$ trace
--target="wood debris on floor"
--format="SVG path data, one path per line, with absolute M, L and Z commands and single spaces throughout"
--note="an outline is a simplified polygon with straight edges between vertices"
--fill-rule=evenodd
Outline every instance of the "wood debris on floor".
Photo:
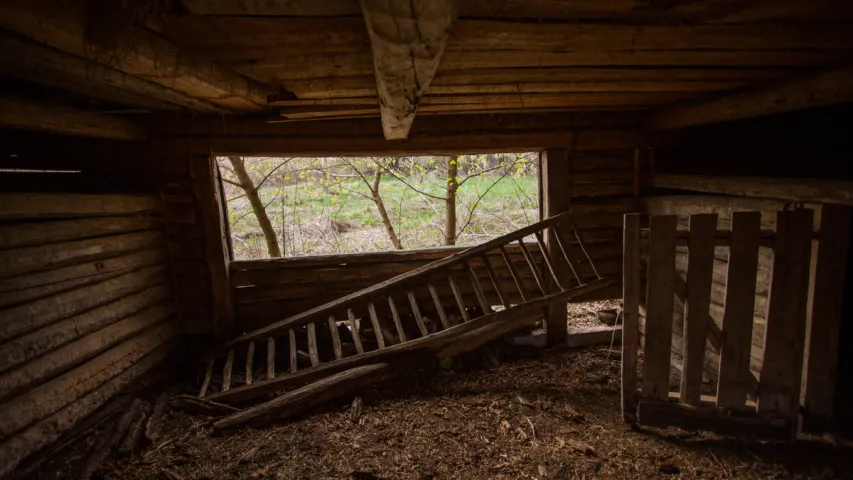
M 750 442 L 678 430 L 629 427 L 620 417 L 619 359 L 590 348 L 580 350 L 559 348 L 534 358 L 514 358 L 491 370 L 430 371 L 402 377 L 362 389 L 346 398 L 298 417 L 254 427 L 242 427 L 218 434 L 212 426 L 217 416 L 190 414 L 175 408 L 166 413 L 157 430 L 157 440 L 144 451 L 101 467 L 94 478 L 149 479 L 483 479 L 564 479 L 682 478 L 721 479 L 852 478 L 853 467 L 848 460 L 853 449 L 816 439 L 789 444 Z

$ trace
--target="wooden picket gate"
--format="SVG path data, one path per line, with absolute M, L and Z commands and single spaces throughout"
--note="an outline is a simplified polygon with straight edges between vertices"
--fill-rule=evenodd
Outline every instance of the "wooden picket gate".
M 777 212 L 776 230 L 761 230 L 760 212 L 734 212 L 730 230 L 717 230 L 717 214 L 691 214 L 688 231 L 677 229 L 677 217 L 670 215 L 649 217 L 649 229 L 641 228 L 639 214 L 624 216 L 624 320 L 622 370 L 622 410 L 626 421 L 652 426 L 675 426 L 691 430 L 706 430 L 729 435 L 790 439 L 796 434 L 802 379 L 813 228 L 813 210 L 802 209 Z M 767 247 L 773 252 L 769 292 L 759 364 L 750 368 L 754 334 L 761 331 L 753 322 L 759 247 Z M 715 256 L 728 258 L 722 326 L 715 323 L 709 311 Z M 676 247 L 688 247 L 686 280 L 676 269 Z M 710 366 L 717 376 L 717 384 L 702 381 Z M 678 388 L 670 388 L 673 369 L 681 371 Z M 642 363 L 638 367 L 638 350 L 642 348 Z M 640 295 L 644 283 L 646 292 Z

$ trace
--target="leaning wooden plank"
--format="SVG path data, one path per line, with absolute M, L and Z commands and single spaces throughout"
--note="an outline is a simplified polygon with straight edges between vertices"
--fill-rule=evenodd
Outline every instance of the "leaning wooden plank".
M 33 218 L 55 218 L 85 216 L 120 215 L 127 214 L 152 213 L 160 211 L 161 207 L 160 199 L 156 196 L 150 195 L 123 195 L 107 194 L 95 195 L 73 194 L 0 194 L 0 219 Z
M 212 358 L 208 360 L 202 384 L 199 391 L 198 397 L 200 398 L 205 396 L 210 385 L 214 363 L 214 359 Z
M 375 306 L 372 302 L 368 302 L 367 307 L 368 313 L 370 318 L 376 340 L 379 348 L 385 348 L 385 341 L 383 333 L 378 316 L 376 310 Z
M 777 217 L 777 232 L 772 271 L 772 280 L 769 297 L 757 407 L 759 413 L 776 413 L 795 419 L 799 409 L 802 367 L 805 338 L 806 315 L 813 220 L 813 210 L 779 211 Z
M 806 354 L 807 364 L 805 370 L 803 404 L 805 408 L 806 426 L 810 430 L 820 428 L 820 424 L 833 417 L 833 401 L 837 376 L 838 354 L 844 292 L 845 271 L 847 263 L 851 208 L 827 204 L 822 206 L 819 215 L 821 237 L 819 242 L 813 242 L 808 305 Z
M 609 286 L 613 281 L 606 279 L 591 282 L 583 286 L 554 294 L 514 306 L 509 309 L 481 316 L 469 322 L 465 322 L 433 334 L 401 344 L 393 345 L 381 350 L 376 350 L 348 357 L 341 360 L 328 362 L 316 367 L 304 369 L 295 374 L 278 376 L 274 379 L 257 382 L 249 386 L 239 386 L 227 392 L 210 395 L 210 399 L 219 402 L 231 404 L 244 402 L 257 398 L 294 386 L 302 385 L 352 367 L 379 362 L 390 361 L 394 358 L 425 355 L 434 357 L 437 350 L 451 344 L 453 340 L 468 332 L 493 323 L 498 323 L 506 319 L 517 321 L 519 312 L 523 312 L 529 324 L 541 318 L 541 308 L 551 302 L 578 298 Z
M 387 300 L 392 317 L 400 342 L 406 342 L 407 338 L 398 310 L 396 303 L 392 296 L 389 295 Z
M 247 350 L 245 366 L 245 383 L 250 385 L 253 381 L 253 364 L 255 349 L 255 342 L 253 341 L 249 343 Z
M 677 216 L 651 216 L 650 220 L 649 263 L 647 285 L 647 311 L 645 333 L 642 397 L 649 399 L 666 400 L 668 396 L 670 369 L 670 353 L 672 341 L 673 297 L 673 278 L 675 274 L 675 238 Z
M 624 216 L 623 293 L 621 380 L 622 389 L 621 400 L 623 418 L 628 422 L 636 422 L 637 362 L 637 356 L 639 341 L 639 310 L 641 281 L 640 272 L 640 220 L 638 214 L 628 214 Z
M 70 220 L 62 220 L 46 222 L 14 224 L 0 226 L 0 249 L 5 249 L 36 246 L 49 243 L 63 242 L 110 235 L 116 235 L 138 231 L 155 229 L 162 221 L 158 217 L 145 215 L 127 216 L 97 217 Z
M 753 307 L 755 300 L 756 275 L 758 266 L 758 240 L 761 218 L 760 212 L 734 212 L 732 219 L 732 240 L 730 246 L 725 303 L 723 316 L 720 355 L 720 364 L 717 391 L 717 406 L 723 408 L 743 408 L 751 385 L 750 358 L 753 322 Z
M 229 414 L 240 410 L 235 407 L 188 395 L 177 395 L 173 401 L 172 406 L 191 413 L 216 416 L 220 415 Z
M 117 255 L 123 252 L 131 252 L 165 244 L 166 238 L 162 232 L 155 230 L 150 230 L 101 238 L 87 239 L 33 247 L 27 247 L 0 251 L 0 277 L 9 277 L 26 273 L 70 265 Z
M 316 366 L 320 363 L 318 354 L 316 332 L 316 327 L 314 323 L 310 323 L 307 327 L 308 340 L 308 344 L 309 358 L 312 366 Z
M 7 475 L 17 467 L 23 459 L 56 441 L 79 421 L 89 415 L 127 387 L 127 386 L 166 359 L 173 348 L 173 344 L 164 344 L 165 338 L 156 344 L 159 348 L 134 363 L 95 389 L 82 396 L 66 395 L 55 395 L 44 398 L 61 402 L 72 400 L 68 405 L 6 440 L 0 446 L 0 477 Z M 38 403 L 32 407 L 37 408 L 39 412 L 52 410 L 50 409 L 41 410 L 42 406 Z M 3 413 L 18 411 L 4 406 Z M 32 418 L 38 415 L 28 415 Z
M 0 377 L 0 398 L 4 398 L 14 394 L 31 385 L 40 383 L 69 368 L 81 363 L 105 350 L 142 331 L 168 318 L 173 312 L 172 304 L 163 304 L 142 311 L 98 331 L 85 336 L 67 344 L 33 360 L 3 373 Z
M 16 338 L 0 345 L 0 372 L 22 364 L 85 335 L 99 331 L 111 324 L 170 298 L 170 288 L 164 285 L 156 285 L 99 307 L 85 311 L 79 314 L 28 334 Z
M 90 284 L 99 282 L 116 277 L 138 268 L 167 263 L 168 253 L 165 248 L 156 248 L 117 257 L 91 261 L 81 264 L 15 277 L 0 280 L 0 308 L 20 303 L 24 303 Z
M 146 267 L 106 281 L 90 285 L 42 299 L 34 302 L 0 311 L 0 315 L 4 320 L 0 325 L 0 340 L 5 340 L 49 324 L 78 312 L 101 305 L 148 287 L 155 281 L 169 282 L 164 267 Z
M 690 216 L 689 262 L 687 276 L 687 298 L 684 306 L 683 369 L 680 388 L 681 402 L 690 405 L 698 405 L 701 394 L 706 339 L 708 334 L 708 317 L 714 259 L 714 238 L 717 222 L 717 214 L 696 214 Z
M 734 416 L 731 411 L 720 408 L 701 406 L 692 406 L 681 404 L 658 401 L 640 400 L 638 411 L 638 419 L 641 424 L 650 426 L 663 427 L 676 426 L 683 429 L 712 431 L 722 435 L 728 435 L 738 437 L 787 440 L 791 427 L 790 420 L 780 416 L 768 415 Z
M 350 393 L 359 388 L 379 382 L 395 376 L 397 372 L 387 363 L 379 363 L 371 365 L 356 367 L 323 379 L 309 385 L 299 388 L 267 402 L 232 414 L 213 423 L 213 429 L 219 430 L 262 421 L 266 422 L 284 419 L 300 413 L 306 409 Z
M 333 348 L 336 361 L 342 358 L 342 346 L 339 332 L 337 327 L 337 323 L 333 316 L 329 316 L 328 323 L 333 343 Z M 268 378 L 272 378 L 271 376 Z

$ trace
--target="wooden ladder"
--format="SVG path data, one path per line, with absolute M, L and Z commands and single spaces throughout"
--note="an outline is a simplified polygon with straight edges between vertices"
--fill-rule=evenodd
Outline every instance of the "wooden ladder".
M 543 308 L 557 301 L 565 301 L 601 288 L 611 283 L 599 275 L 568 212 L 539 222 L 317 307 L 240 336 L 224 344 L 208 359 L 199 397 L 222 403 L 249 403 L 357 366 L 393 360 L 392 364 L 421 363 L 425 355 L 442 358 L 474 349 L 500 336 L 541 319 Z M 214 372 L 221 368 L 221 381 L 215 390 Z M 582 261 L 572 259 L 573 250 L 581 251 Z M 585 273 L 579 267 L 588 262 Z

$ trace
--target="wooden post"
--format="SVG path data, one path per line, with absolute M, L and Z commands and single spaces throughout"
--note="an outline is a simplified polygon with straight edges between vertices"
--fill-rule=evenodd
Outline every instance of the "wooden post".
M 211 287 L 211 298 L 213 309 L 213 331 L 216 336 L 223 336 L 233 333 L 234 325 L 234 304 L 232 300 L 229 267 L 230 239 L 227 235 L 225 224 L 227 216 L 223 206 L 222 195 L 215 172 L 217 167 L 213 155 L 193 156 L 190 163 L 196 203 L 199 211 L 204 231 L 205 258 L 207 263 Z
M 804 428 L 811 430 L 819 428 L 832 417 L 837 368 L 838 346 L 844 289 L 845 272 L 847 265 L 847 250 L 850 234 L 851 207 L 824 204 L 818 214 L 820 241 L 813 240 L 807 315 L 806 345 L 802 403 L 805 411 Z
M 639 325 L 640 275 L 640 223 L 638 214 L 626 214 L 624 218 L 623 263 L 623 306 L 621 382 L 622 386 L 622 412 L 624 420 L 631 423 L 636 421 L 637 362 L 637 353 L 639 341 Z
M 542 215 L 543 219 L 549 218 L 569 210 L 570 206 L 570 168 L 567 150 L 544 150 L 540 156 L 541 184 L 541 203 L 543 210 Z M 567 307 L 565 302 L 556 302 L 545 308 L 545 318 L 547 327 L 546 336 L 548 345 L 553 345 L 565 343 L 568 334 L 567 327 Z M 563 276 L 565 269 L 560 251 L 551 228 L 546 239 L 547 254 L 557 269 L 557 274 Z M 556 291 L 553 287 L 548 291 Z
M 674 302 L 673 281 L 675 273 L 675 245 L 677 221 L 677 216 L 651 216 L 650 220 L 649 261 L 647 288 L 647 311 L 646 316 L 642 394 L 643 398 L 656 400 L 667 401 L 669 392 L 669 378 L 671 359 L 672 329 Z
M 770 290 L 769 294 L 757 406 L 758 413 L 777 413 L 792 419 L 796 418 L 799 406 L 804 344 L 813 218 L 813 210 L 778 211 Z

